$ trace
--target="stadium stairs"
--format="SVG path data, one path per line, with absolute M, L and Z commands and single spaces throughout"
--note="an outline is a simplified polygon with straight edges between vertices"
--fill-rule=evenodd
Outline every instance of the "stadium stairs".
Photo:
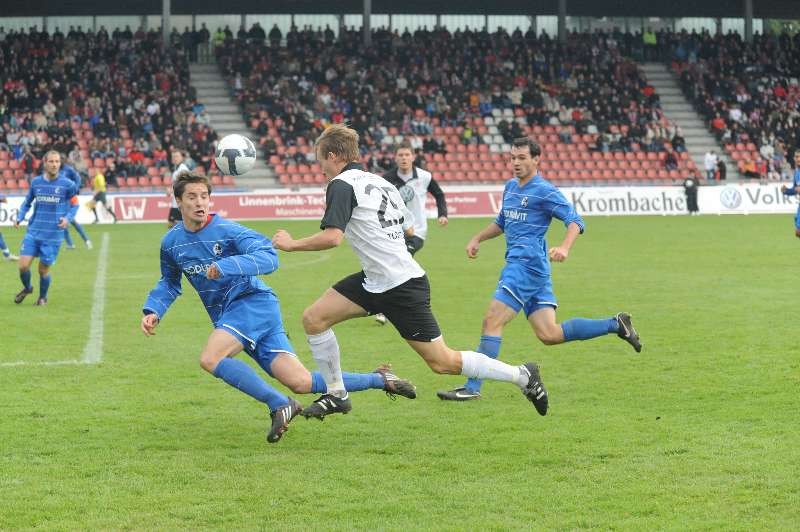
M 674 74 L 663 63 L 643 63 L 642 68 L 648 80 L 659 96 L 663 113 L 679 126 L 685 139 L 687 150 L 701 172 L 705 177 L 704 157 L 707 151 L 713 150 L 725 162 L 727 169 L 727 179 L 741 179 L 737 164 L 733 160 L 720 145 L 708 129 L 704 120 L 694 109 L 691 103 L 683 94 Z
M 196 89 L 198 102 L 204 105 L 211 118 L 211 125 L 220 137 L 233 133 L 243 134 L 247 135 L 250 131 L 243 118 L 237 102 L 232 98 L 230 90 L 222 75 L 216 63 L 191 63 L 190 68 L 191 85 Z M 245 175 L 236 177 L 237 186 L 250 189 L 272 187 L 276 184 L 274 173 L 265 163 L 263 153 L 259 153 L 258 159 L 254 168 Z M 252 141 L 254 135 L 249 135 Z

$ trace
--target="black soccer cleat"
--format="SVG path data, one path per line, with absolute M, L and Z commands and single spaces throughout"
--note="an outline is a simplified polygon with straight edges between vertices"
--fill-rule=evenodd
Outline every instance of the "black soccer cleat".
M 294 417 L 304 410 L 302 405 L 290 397 L 289 404 L 279 408 L 270 413 L 272 421 L 271 426 L 266 438 L 268 443 L 275 443 L 279 441 L 284 433 L 288 430 L 288 425 Z
M 541 380 L 538 365 L 531 362 L 520 366 L 520 370 L 528 375 L 528 383 L 522 389 L 522 393 L 528 400 L 532 402 L 538 413 L 543 416 L 546 415 L 548 408 L 548 397 L 547 392 Z
M 392 369 L 390 364 L 383 364 L 377 368 L 374 372 L 380 374 L 384 381 L 384 390 L 391 400 L 395 400 L 397 395 L 412 399 L 416 399 L 416 388 L 410 381 L 401 379 L 389 371 Z
M 637 353 L 641 352 L 642 346 L 640 342 L 640 338 L 632 323 L 630 314 L 623 312 L 621 312 L 616 315 L 616 319 L 619 325 L 618 336 L 630 344 L 634 348 Z
M 36 306 L 46 306 L 47 304 L 47 299 L 40 296 L 34 304 Z
M 301 414 L 307 419 L 313 417 L 322 420 L 328 415 L 336 413 L 341 413 L 346 414 L 351 411 L 352 405 L 349 396 L 342 398 L 329 394 L 323 394 L 308 407 L 303 410 Z
M 32 286 L 30 290 L 26 290 L 25 288 L 15 295 L 14 301 L 16 304 L 20 304 L 26 297 L 28 295 L 32 293 L 33 293 L 33 288 Z
M 481 395 L 479 391 L 472 391 L 463 386 L 452 390 L 444 391 L 437 391 L 437 395 L 441 400 L 450 401 L 466 401 L 480 399 Z

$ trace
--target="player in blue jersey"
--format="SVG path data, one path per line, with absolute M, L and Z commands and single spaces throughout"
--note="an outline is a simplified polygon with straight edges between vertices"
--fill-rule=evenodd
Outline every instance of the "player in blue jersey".
M 271 443 L 277 442 L 288 428 L 288 424 L 302 409 L 300 404 L 267 384 L 249 365 L 233 357 L 243 350 L 269 374 L 296 393 L 324 393 L 327 389 L 324 379 L 318 372 L 311 374 L 296 357 L 283 325 L 277 295 L 256 276 L 273 273 L 278 268 L 278 257 L 269 239 L 253 230 L 209 212 L 211 187 L 208 178 L 187 172 L 174 181 L 174 194 L 184 220 L 168 231 L 161 243 L 161 278 L 144 303 L 141 329 L 149 337 L 181 291 L 181 277 L 185 276 L 198 293 L 215 328 L 200 356 L 200 365 L 211 374 L 268 406 L 273 419 L 266 439 Z M 417 396 L 414 385 L 389 373 L 388 366 L 381 366 L 371 374 L 345 374 L 346 387 L 351 391 L 378 389 L 413 399 Z
M 795 169 L 792 187 L 782 186 L 782 192 L 786 195 L 800 195 L 800 146 L 795 149 L 794 157 Z M 795 235 L 800 239 L 800 207 L 799 205 L 795 217 Z
M 547 346 L 577 340 L 585 340 L 613 333 L 630 343 L 638 353 L 641 349 L 639 337 L 632 325 L 630 315 L 623 312 L 605 319 L 573 318 L 559 325 L 556 320 L 557 303 L 552 288 L 550 262 L 564 262 L 575 240 L 584 231 L 584 222 L 572 206 L 555 186 L 543 179 L 538 170 L 541 153 L 539 145 L 527 137 L 514 140 L 511 150 L 511 160 L 515 177 L 507 182 L 503 193 L 502 206 L 497 218 L 469 241 L 465 251 L 470 259 L 477 258 L 480 242 L 506 234 L 506 263 L 483 321 L 483 327 L 479 347 L 475 350 L 492 358 L 498 358 L 503 328 L 522 310 L 540 341 Z M 481 379 L 468 379 L 465 386 L 452 390 L 436 392 L 441 399 L 462 401 L 480 398 Z M 553 218 L 561 220 L 567 228 L 566 236 L 560 245 L 548 249 L 545 237 Z
M 80 174 L 72 166 L 64 164 L 61 169 L 60 175 L 69 179 L 75 183 L 77 192 L 79 192 L 81 187 L 82 181 Z M 84 241 L 88 249 L 92 249 L 93 245 L 87 234 L 81 225 L 74 219 L 70 222 Z M 72 239 L 68 227 L 64 231 L 64 238 L 68 249 L 75 249 L 75 245 Z M 75 201 L 77 202 L 77 197 Z
M 3 237 L 2 233 L 0 233 L 0 251 L 4 260 L 9 261 L 16 261 L 20 258 L 16 255 L 12 254 L 7 245 Z M 8 202 L 4 196 L 0 196 L 0 203 Z
M 45 173 L 32 179 L 29 191 L 21 206 L 14 226 L 18 228 L 35 201 L 34 211 L 29 220 L 26 234 L 22 242 L 19 261 L 19 272 L 23 288 L 15 297 L 14 301 L 19 305 L 32 291 L 30 267 L 34 258 L 39 257 L 40 290 L 36 305 L 45 305 L 51 281 L 50 269 L 55 262 L 63 239 L 63 231 L 77 213 L 78 205 L 72 202 L 77 193 L 77 189 L 72 181 L 59 173 L 61 165 L 61 154 L 56 151 L 48 151 L 45 155 Z

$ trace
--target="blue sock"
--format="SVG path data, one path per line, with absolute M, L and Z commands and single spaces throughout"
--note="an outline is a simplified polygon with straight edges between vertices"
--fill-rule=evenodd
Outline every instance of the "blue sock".
M 585 340 L 612 333 L 618 332 L 619 325 L 615 317 L 607 319 L 596 319 L 574 318 L 566 321 L 561 325 L 564 334 L 565 342 L 577 340 Z
M 497 359 L 499 355 L 502 339 L 500 336 L 494 336 L 482 335 L 480 338 L 480 343 L 476 351 L 485 355 L 493 359 Z M 482 384 L 482 379 L 471 378 L 467 380 L 465 387 L 470 391 L 475 392 L 479 392 Z
M 380 374 L 376 373 L 358 373 L 342 372 L 345 389 L 349 392 L 353 392 L 371 389 L 384 389 L 384 381 Z M 311 373 L 312 379 L 312 386 L 311 393 L 327 393 L 327 387 L 322 375 L 317 371 Z
M 0 251 L 2 251 L 3 255 L 7 257 L 8 255 L 9 257 L 10 252 L 7 247 L 6 243 L 3 238 L 2 234 L 0 234 Z
M 251 367 L 242 361 L 231 358 L 224 358 L 218 364 L 214 371 L 214 376 L 221 379 L 231 386 L 236 388 L 260 402 L 267 404 L 271 411 L 288 404 L 288 398 L 261 379 Z
M 74 221 L 72 222 L 73 228 L 74 226 L 76 230 L 84 241 L 85 242 L 89 240 L 89 239 L 85 231 L 82 226 L 78 223 Z
M 64 230 L 64 236 L 65 242 L 68 247 L 73 247 L 74 243 L 69 232 L 68 228 L 67 228 L 65 229 Z
M 20 279 L 22 283 L 24 288 L 28 291 L 32 291 L 31 280 L 31 274 L 30 269 L 26 271 L 20 271 Z
M 49 275 L 44 276 L 40 276 L 40 293 L 39 297 L 46 299 L 47 295 L 51 282 L 51 275 L 47 274 Z

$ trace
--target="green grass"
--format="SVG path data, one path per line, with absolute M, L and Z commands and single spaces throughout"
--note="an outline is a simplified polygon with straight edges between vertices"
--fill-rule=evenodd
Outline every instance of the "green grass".
M 800 524 L 800 449 L 798 445 L 800 369 L 796 339 L 798 245 L 788 216 L 591 218 L 567 262 L 553 266 L 560 317 L 606 317 L 623 309 L 632 312 L 645 346 L 640 356 L 614 336 L 553 347 L 540 345 L 523 318 L 511 322 L 504 337 L 502 359 L 515 363 L 537 359 L 550 393 L 551 413 L 542 419 L 511 385 L 488 383 L 482 401 L 460 404 L 439 402 L 434 391 L 461 384 L 462 378 L 433 375 L 390 326 L 382 328 L 365 318 L 336 326 L 345 369 L 365 371 L 386 360 L 418 386 L 419 399 L 390 401 L 376 390 L 355 395 L 353 413 L 320 422 L 298 419 L 279 445 L 265 444 L 266 411 L 258 404 L 201 371 L 196 359 L 210 330 L 208 320 L 189 285 L 152 339 L 138 331 L 142 301 L 158 277 L 158 246 L 162 225 L 90 226 L 96 246 L 106 230 L 110 237 L 103 359 L 98 365 L 0 367 L 0 529 L 278 529 L 282 530 L 419 529 L 453 530 L 476 529 L 791 529 Z M 20 286 L 14 265 L 0 262 L 1 363 L 79 359 L 87 339 L 97 251 L 61 251 L 47 308 L 11 303 Z M 434 309 L 450 346 L 469 350 L 476 346 L 482 317 L 502 263 L 503 239 L 484 243 L 478 261 L 466 261 L 462 247 L 487 220 L 455 219 L 447 229 L 433 228 L 419 259 L 430 275 Z M 300 325 L 300 312 L 332 283 L 358 268 L 353 252 L 344 246 L 319 254 L 281 254 L 282 268 L 267 280 L 281 297 L 286 324 L 303 363 L 314 368 Z M 252 223 L 268 236 L 281 226 L 300 236 L 314 231 L 317 223 Z M 13 250 L 23 233 L 3 228 Z M 550 242 L 558 242 L 564 229 L 556 227 Z

